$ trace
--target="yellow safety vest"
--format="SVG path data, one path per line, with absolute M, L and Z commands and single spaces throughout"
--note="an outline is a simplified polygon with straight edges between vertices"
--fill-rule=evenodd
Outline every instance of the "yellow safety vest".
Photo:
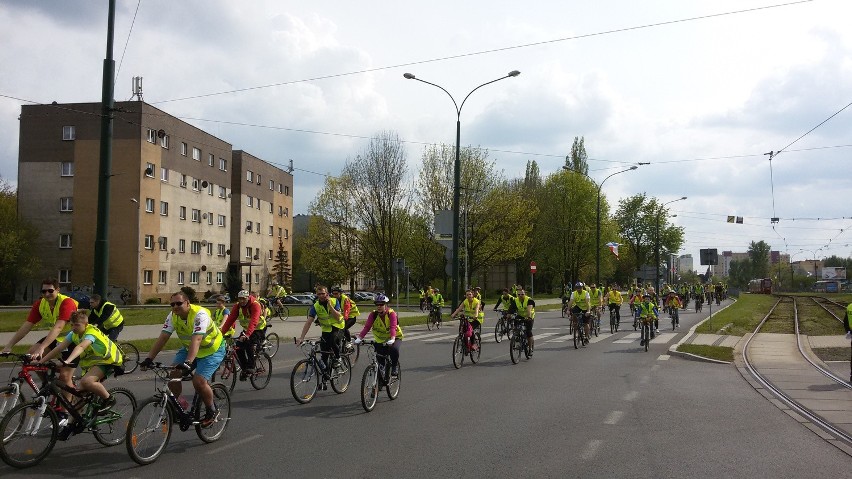
M 639 304 L 641 309 L 640 313 L 640 317 L 644 318 L 649 317 L 652 319 L 656 318 L 656 315 L 654 313 L 654 304 L 651 302 L 643 302 Z
M 71 333 L 71 340 L 75 345 L 79 345 L 87 334 L 95 338 L 91 345 L 85 348 L 83 353 L 80 356 L 80 366 L 82 370 L 87 371 L 91 366 L 98 365 L 121 365 L 123 362 L 123 355 L 116 345 L 107 337 L 94 325 L 88 325 L 86 329 L 82 335 Z
M 188 349 L 194 332 L 194 320 L 197 314 L 202 310 L 209 314 L 209 310 L 196 304 L 190 304 L 187 320 L 183 320 L 179 315 L 172 314 L 172 324 L 176 333 L 183 346 Z M 202 338 L 198 353 L 196 358 L 203 358 L 215 352 L 220 348 L 224 338 L 212 319 Z
M 59 293 L 52 309 L 50 308 L 49 301 L 44 298 L 41 298 L 39 306 L 39 311 L 41 318 L 49 323 L 51 327 L 55 325 L 60 311 L 60 306 L 64 300 L 70 297 Z M 75 305 L 75 309 L 79 306 L 78 302 L 72 298 Z
M 519 317 L 525 319 L 534 319 L 535 313 L 534 306 L 533 308 L 531 316 L 527 318 L 527 308 L 530 298 L 529 296 L 525 296 L 522 303 L 519 297 L 513 298 L 515 304 L 518 311 L 517 313 Z
M 331 315 L 330 310 L 335 308 L 336 302 L 336 298 L 328 298 L 328 309 L 321 306 L 319 300 L 313 304 L 314 308 L 321 327 L 321 332 L 331 332 L 332 328 L 343 329 L 345 328 L 345 321 L 341 314 L 340 319 L 336 319 Z
M 349 301 L 351 305 L 349 316 L 349 318 L 353 318 L 357 317 L 360 313 L 356 303 L 349 298 L 345 293 L 341 293 L 341 305 L 345 307 L 346 301 Z
M 620 304 L 624 301 L 623 300 L 621 296 L 620 291 L 615 290 L 611 290 L 610 292 L 609 299 L 609 304 Z
M 383 343 L 390 339 L 390 314 L 395 312 L 392 308 L 388 308 L 385 314 L 381 315 L 375 310 L 375 318 L 371 330 L 375 339 L 375 341 Z M 397 322 L 396 329 L 396 334 L 395 336 L 398 340 L 403 338 L 403 333 L 401 328 Z
M 224 314 L 226 310 L 225 308 L 221 309 L 217 308 L 212 311 L 213 316 L 213 320 L 217 327 L 220 329 L 225 319 L 225 315 Z M 230 329 L 222 334 L 226 338 L 231 338 L 235 333 L 235 328 L 233 325 Z
M 590 290 L 590 301 L 591 305 L 596 306 L 600 305 L 601 303 L 601 289 L 597 288 Z
M 265 307 L 259 302 L 255 301 L 260 305 L 261 313 L 259 320 L 257 324 L 256 329 L 261 331 L 265 330 L 267 324 L 265 317 Z M 239 308 L 238 313 L 238 320 L 243 330 L 248 329 L 249 323 L 251 318 L 243 315 L 243 308 Z M 250 303 L 247 303 L 247 307 Z
M 573 291 L 572 294 L 572 299 L 574 302 L 574 304 L 584 311 L 589 311 L 591 307 L 590 299 L 587 299 L 588 297 L 585 291 L 581 292 Z
M 93 309 L 92 311 L 97 318 L 100 318 L 103 310 L 107 305 L 113 305 L 113 312 L 108 319 L 103 320 L 101 324 L 104 329 L 112 329 L 122 324 L 124 320 L 122 315 L 116 305 L 112 303 L 104 301 L 101 305 L 99 309 Z
M 482 324 L 484 316 L 480 308 L 480 313 L 475 316 L 477 306 L 481 303 L 478 299 L 474 298 L 471 300 L 466 299 L 463 301 L 465 314 L 469 319 L 473 319 L 477 321 Z

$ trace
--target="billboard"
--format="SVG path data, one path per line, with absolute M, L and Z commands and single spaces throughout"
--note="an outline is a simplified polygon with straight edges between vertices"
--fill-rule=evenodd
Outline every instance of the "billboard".
M 822 279 L 831 280 L 843 280 L 847 279 L 846 274 L 846 267 L 823 267 L 822 272 Z

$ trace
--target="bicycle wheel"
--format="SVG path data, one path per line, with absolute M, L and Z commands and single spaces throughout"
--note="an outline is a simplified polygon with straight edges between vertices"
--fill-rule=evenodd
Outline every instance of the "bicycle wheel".
M 131 416 L 126 433 L 126 444 L 127 452 L 134 461 L 141 465 L 146 465 L 154 462 L 165 449 L 169 441 L 173 425 L 172 410 L 168 407 L 166 397 L 160 395 L 150 397 L 141 403 Z
M 573 337 L 573 344 L 576 350 L 579 346 L 577 343 L 581 341 L 582 331 L 582 326 L 580 326 L 574 321 L 572 321 Z
M 646 324 L 643 328 L 645 335 L 644 347 L 646 352 L 649 350 L 649 345 L 651 338 L 650 336 L 651 328 L 650 324 Z
M 20 391 L 20 387 L 16 388 L 9 386 L 0 389 L 0 420 L 12 409 L 19 404 L 23 403 L 25 400 L 23 393 Z
M 472 346 L 469 351 L 469 355 L 472 363 L 474 364 L 478 363 L 480 358 L 481 352 L 481 338 L 478 332 L 476 332 L 471 339 L 471 344 Z
M 575 330 L 575 327 L 573 319 L 569 319 L 569 329 L 568 334 L 573 335 Z
M 331 387 L 336 393 L 341 394 L 347 391 L 351 380 L 351 363 L 348 356 L 341 356 L 340 359 L 341 364 L 331 372 Z
M 495 326 L 494 332 L 495 342 L 499 344 L 502 340 L 504 325 L 503 319 L 499 318 L 496 323 Z
M 453 344 L 453 364 L 456 369 L 458 369 L 462 367 L 465 354 L 463 341 L 461 336 L 457 336 Z
M 124 369 L 125 374 L 129 374 L 133 372 L 137 369 L 139 361 L 139 349 L 134 345 L 127 342 L 122 342 L 118 346 L 122 353 L 124 361 L 122 365 Z
M 566 313 L 567 311 L 565 306 L 564 305 L 561 309 L 561 317 L 564 318 L 566 317 Z
M 401 385 L 401 364 L 397 362 L 397 375 L 395 376 L 391 375 L 386 386 L 386 391 L 388 396 L 390 400 L 395 400 L 398 396 Z
M 317 371 L 313 362 L 308 359 L 302 359 L 295 365 L 291 374 L 290 383 L 291 392 L 295 400 L 301 404 L 305 404 L 309 402 L 315 397 L 319 384 L 321 373 Z
M 615 311 L 611 311 L 610 314 L 610 324 L 611 334 L 613 334 L 617 331 L 617 327 Z
M 238 369 L 237 363 L 234 358 L 233 354 L 227 352 L 226 355 L 216 371 L 211 378 L 212 383 L 216 381 L 218 375 L 218 381 L 227 386 L 230 392 L 233 392 L 237 381 Z
M 93 435 L 98 442 L 105 446 L 114 446 L 120 444 L 125 440 L 130 418 L 137 405 L 134 395 L 128 389 L 116 387 L 109 390 L 109 393 L 116 399 L 116 403 L 109 410 L 99 413 L 93 429 Z
M 432 311 L 431 311 L 427 314 L 426 319 L 427 329 L 431 331 L 433 328 L 434 315 Z
M 533 348 L 530 344 L 528 339 L 524 339 L 523 342 L 523 348 L 526 359 L 530 359 L 532 357 L 533 353 Z
M 33 466 L 41 462 L 51 451 L 57 442 L 58 424 L 58 419 L 54 410 L 48 406 L 42 413 L 38 401 L 19 404 L 10 410 L 0 422 L 0 435 L 3 439 L 0 443 L 0 457 L 9 465 L 18 468 L 24 468 Z
M 280 339 L 276 332 L 272 332 L 266 335 L 266 341 L 264 344 L 264 352 L 270 357 L 268 358 L 273 358 L 277 353 L 279 349 L 280 345 Z
M 255 361 L 255 372 L 250 375 L 249 378 L 251 384 L 254 389 L 259 390 L 264 389 L 270 382 L 272 372 L 272 362 L 270 357 L 265 353 L 261 353 L 256 356 Z
M 229 392 L 225 386 L 221 383 L 211 384 L 213 395 L 213 400 L 218 413 L 216 420 L 209 427 L 203 427 L 199 422 L 203 418 L 202 411 L 207 409 L 201 400 L 200 396 L 196 396 L 194 407 L 195 414 L 194 417 L 196 433 L 201 440 L 206 443 L 211 443 L 220 439 L 226 429 L 231 417 L 231 405 Z
M 595 337 L 598 337 L 600 329 L 600 320 L 596 318 L 592 320 L 593 329 L 592 327 L 593 332 Z
M 521 349 L 519 344 L 519 340 L 516 336 L 511 338 L 509 342 L 510 354 L 510 358 L 513 364 L 517 364 L 520 361 Z
M 378 393 L 378 378 L 377 369 L 375 363 L 371 363 L 365 370 L 361 382 L 361 402 L 364 409 L 368 412 L 372 411 L 376 404 Z

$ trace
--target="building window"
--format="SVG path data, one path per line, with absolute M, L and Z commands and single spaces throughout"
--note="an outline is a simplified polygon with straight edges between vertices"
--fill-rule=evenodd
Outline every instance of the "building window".
M 191 254 L 200 254 L 201 250 L 201 245 L 200 241 L 191 241 Z
M 193 284 L 198 284 L 199 280 L 199 272 L 197 271 L 191 271 L 190 274 L 190 283 Z
M 200 215 L 201 217 L 201 213 L 199 209 L 192 209 L 192 222 L 200 222 L 201 220 Z
M 278 187 L 278 191 L 279 193 L 283 193 L 283 184 L 281 184 L 279 183 Z
M 271 224 L 269 227 L 269 231 L 268 235 L 271 236 L 275 235 L 274 234 L 274 228 Z
M 249 170 L 247 170 L 246 173 L 246 180 L 249 182 L 253 182 L 254 177 L 253 176 L 253 172 Z
M 284 231 L 284 239 L 288 239 L 289 237 L 289 231 L 290 230 L 286 229 Z
M 226 220 L 224 215 L 218 215 L 217 218 L 217 223 L 219 227 L 225 227 L 226 225 Z
M 212 167 L 214 166 L 215 162 L 215 158 L 214 154 L 210 153 L 208 155 L 208 165 Z
M 258 174 L 256 176 L 256 183 L 257 185 L 261 185 L 262 179 L 261 181 L 261 176 L 262 175 Z
M 169 180 L 169 171 L 167 168 L 161 167 L 161 181 L 166 182 L 170 181 Z
M 273 191 L 274 191 L 274 184 L 275 186 L 274 180 L 269 180 L 269 189 Z
M 153 250 L 154 239 L 153 235 L 145 235 L 144 238 L 144 249 L 151 250 Z
M 169 135 L 164 135 L 160 140 L 160 144 L 162 148 L 169 149 Z
M 226 189 L 224 186 L 220 186 L 219 188 L 219 192 L 218 196 L 221 198 L 226 198 Z
M 285 196 L 289 196 L 289 186 L 284 185 L 284 192 Z
M 287 217 L 289 216 L 289 208 L 285 207 L 284 210 L 284 216 Z
M 247 200 L 246 200 L 248 208 L 249 207 L 253 207 L 253 197 L 251 196 L 247 196 Z
M 160 248 L 161 251 L 165 251 L 168 249 L 167 238 L 168 237 L 160 236 L 162 237 L 158 237 L 158 241 Z
M 74 172 L 73 163 L 71 162 L 61 162 L 60 167 L 61 165 L 61 176 L 64 177 L 72 177 L 74 176 Z
M 227 171 L 227 160 L 222 158 L 220 158 L 219 161 L 219 169 L 222 171 Z
M 213 253 L 213 246 L 212 242 L 208 242 L 206 247 L 207 249 L 207 253 L 208 255 L 212 255 Z
M 272 203 L 269 203 L 269 212 L 271 215 L 274 211 L 274 208 Z
M 155 203 L 153 198 L 146 198 L 145 203 L 145 211 L 148 213 L 153 213 L 154 209 L 154 205 Z
M 212 183 L 208 183 L 207 192 L 208 190 L 208 195 L 213 196 L 214 194 L 214 186 Z
M 179 239 L 178 249 L 179 253 L 185 253 L 186 248 L 185 247 L 185 240 L 183 239 Z
M 251 278 L 250 273 L 245 273 L 244 277 L 245 277 L 244 283 L 250 284 L 251 280 Z
M 160 214 L 163 216 L 168 216 L 168 202 L 161 201 L 160 204 Z
M 261 226 L 259 222 L 258 222 L 254 224 L 256 225 L 255 231 L 257 235 L 261 233 Z
M 180 154 L 183 156 L 187 156 L 187 145 L 185 142 L 181 142 L 180 150 Z
M 212 284 L 212 272 L 207 271 L 209 272 L 206 273 L 206 282 L 208 285 Z
M 246 226 L 245 228 L 246 232 L 252 232 L 253 227 L 253 223 L 252 221 L 248 221 L 246 222 Z
M 76 130 L 75 126 L 63 126 L 62 135 L 62 140 L 66 141 L 76 140 Z
M 186 207 L 184 206 L 180 206 L 179 209 L 179 219 L 182 220 L 186 220 Z
M 145 176 L 149 178 L 154 178 L 155 165 L 152 163 L 146 163 Z
M 186 188 L 187 184 L 187 175 L 185 174 L 181 174 L 179 187 L 180 186 L 182 188 Z
M 261 208 L 261 200 L 258 198 L 256 202 L 256 207 L 259 211 Z
M 59 241 L 59 248 L 65 249 L 69 249 L 72 247 L 71 234 L 60 234 Z
M 254 253 L 254 258 L 259 258 L 260 256 L 260 252 L 259 248 L 255 248 Z
M 251 259 L 252 255 L 252 248 L 250 247 L 246 247 L 245 257 L 248 259 Z
M 279 204 L 278 210 L 278 214 L 279 216 L 283 216 L 283 206 L 280 206 Z
M 212 212 L 208 212 L 207 215 L 208 225 L 213 225 L 213 216 L 214 216 Z
M 259 277 L 260 277 L 259 273 L 255 273 L 254 282 L 255 284 L 259 284 Z
M 185 274 L 183 271 L 179 271 L 178 274 L 178 279 L 177 283 L 180 285 L 184 284 Z
M 60 211 L 63 212 L 69 212 L 73 211 L 73 197 L 63 197 L 61 198 L 60 199 Z
M 167 282 L 167 271 L 163 270 L 159 270 L 158 273 L 158 284 L 166 284 Z
M 273 258 L 273 250 L 268 250 L 267 260 L 272 260 Z
M 147 140 L 149 143 L 156 144 L 157 137 L 157 133 L 155 130 L 151 129 L 147 129 Z
M 283 233 L 283 229 L 282 228 L 278 228 L 278 237 L 281 238 Z
M 217 272 L 216 275 L 216 283 L 218 284 L 222 284 L 224 279 L 224 272 Z
M 218 244 L 217 247 L 217 252 L 218 256 L 225 256 L 226 252 L 226 245 L 224 244 Z
M 198 161 L 200 161 L 201 157 L 201 150 L 196 147 L 192 147 L 192 159 Z
M 153 271 L 151 270 L 143 270 L 143 283 L 148 285 L 152 284 L 153 275 Z
M 200 191 L 200 181 L 196 178 L 194 178 L 192 182 L 194 192 L 195 191 Z

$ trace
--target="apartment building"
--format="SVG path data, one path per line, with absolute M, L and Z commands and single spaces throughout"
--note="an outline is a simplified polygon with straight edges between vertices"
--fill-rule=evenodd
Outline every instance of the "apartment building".
M 228 267 L 253 270 L 250 279 L 253 290 L 265 289 L 273 263 L 267 250 L 277 250 L 280 236 L 285 252 L 293 251 L 290 239 L 293 181 L 291 173 L 239 150 L 234 151 L 231 144 L 141 101 L 115 103 L 109 225 L 109 279 L 111 300 L 118 300 L 116 291 L 129 291 L 133 304 L 152 298 L 164 300 L 185 284 L 200 292 L 222 292 Z M 65 290 L 90 290 L 93 280 L 98 188 L 101 103 L 79 103 L 75 104 L 25 105 L 21 109 L 18 178 L 19 214 L 39 228 L 38 248 L 41 269 L 39 277 L 57 277 Z M 250 247 L 256 260 L 249 266 L 239 256 Z M 249 218 L 252 222 L 251 237 L 245 229 Z

